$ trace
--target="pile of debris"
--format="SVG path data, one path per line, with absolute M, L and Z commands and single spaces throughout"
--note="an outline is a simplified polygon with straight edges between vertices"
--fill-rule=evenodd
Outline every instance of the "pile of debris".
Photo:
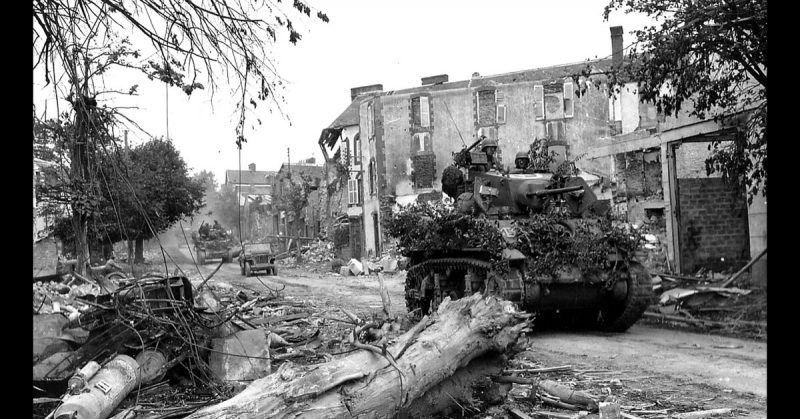
M 766 290 L 758 289 L 744 289 L 729 286 L 735 276 L 690 276 L 660 272 L 653 272 L 653 288 L 659 296 L 657 303 L 644 313 L 645 318 L 677 326 L 689 327 L 707 332 L 714 332 L 725 335 L 765 340 L 767 332 L 767 323 Z
M 641 419 L 650 418 L 705 418 L 745 413 L 734 408 L 720 407 L 718 402 L 710 406 L 707 399 L 700 403 L 691 399 L 681 400 L 648 399 L 649 392 L 638 388 L 630 388 L 628 384 L 641 383 L 654 377 L 643 375 L 638 371 L 616 371 L 585 366 L 569 365 L 548 366 L 536 361 L 536 355 L 528 349 L 520 351 L 510 360 L 501 373 L 490 378 L 493 384 L 500 384 L 492 406 L 461 406 L 469 413 L 481 413 L 481 417 L 500 417 L 505 416 L 517 419 L 540 418 L 566 419 L 589 418 Z M 524 344 L 524 338 L 518 344 Z
M 254 380 L 268 375 L 285 362 L 303 365 L 329 361 L 333 355 L 352 351 L 353 340 L 350 313 L 343 317 L 335 308 L 320 309 L 268 288 L 266 293 L 233 286 L 224 282 L 201 281 L 179 276 L 151 275 L 139 279 L 123 277 L 113 281 L 115 288 L 109 292 L 98 284 L 68 285 L 55 282 L 34 284 L 34 407 L 44 415 L 52 412 L 55 418 L 77 411 L 94 410 L 89 417 L 108 417 L 113 410 L 121 410 L 137 417 L 172 417 L 178 414 L 187 414 L 211 403 L 226 399 Z M 399 333 L 399 322 L 375 323 L 382 326 L 370 337 L 388 339 Z M 362 313 L 360 318 L 371 319 Z
M 659 223 L 655 217 L 650 217 L 653 219 L 646 222 L 642 221 L 638 221 L 631 223 L 621 223 L 617 222 L 613 223 L 616 227 L 625 229 L 625 231 L 640 234 L 642 239 L 640 246 L 637 252 L 637 258 L 648 271 L 669 271 L 671 268 L 668 261 L 666 239 L 666 229 L 663 223 Z

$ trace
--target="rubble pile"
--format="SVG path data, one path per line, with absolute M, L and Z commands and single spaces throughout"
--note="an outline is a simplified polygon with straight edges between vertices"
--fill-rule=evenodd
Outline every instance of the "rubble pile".
M 535 360 L 535 354 L 528 349 L 517 353 L 508 363 L 502 374 L 491 378 L 497 397 L 493 406 L 471 406 L 475 410 L 481 412 L 481 417 L 508 417 L 520 419 L 539 417 L 563 419 L 584 418 L 639 418 L 643 419 L 705 417 L 738 415 L 749 413 L 737 409 L 719 406 L 719 401 L 705 400 L 699 402 L 688 397 L 655 398 L 650 392 L 642 390 L 642 385 L 646 386 L 650 377 L 642 375 L 640 371 L 618 371 L 586 366 L 569 365 L 547 366 Z
M 76 312 L 83 312 L 89 309 L 89 305 L 75 298 L 90 295 L 97 295 L 103 293 L 98 284 L 75 284 L 69 285 L 58 282 L 37 282 L 33 284 L 33 306 L 34 314 L 40 314 L 63 313 L 70 315 Z
M 699 275 L 694 277 L 663 272 L 651 272 L 654 290 L 658 299 L 645 314 L 645 318 L 679 327 L 689 327 L 708 332 L 760 340 L 766 340 L 767 321 L 766 291 L 761 289 L 745 289 L 725 286 L 724 280 L 729 276 L 713 275 L 706 277 Z
M 330 263 L 336 258 L 332 242 L 321 240 L 317 240 L 309 244 L 301 247 L 300 252 L 301 255 L 299 259 L 296 256 L 296 249 L 293 247 L 291 251 L 285 252 L 277 257 L 276 263 L 280 265 L 292 267 L 301 266 L 311 272 L 320 273 L 330 271 Z
M 299 259 L 293 256 L 294 252 L 284 252 L 286 257 L 278 258 L 276 263 L 289 267 L 302 267 L 306 272 L 321 273 L 330 273 L 334 276 L 345 276 L 374 275 L 380 272 L 391 274 L 403 269 L 404 258 L 400 256 L 394 245 L 387 246 L 379 257 L 372 257 L 361 259 L 352 258 L 348 260 L 337 259 L 333 243 L 326 241 L 318 240 L 310 245 L 301 248 L 301 255 Z
M 149 275 L 141 279 L 125 278 L 115 281 L 116 290 L 105 293 L 100 286 L 90 284 L 69 286 L 58 283 L 34 283 L 34 367 L 35 408 L 43 417 L 54 411 L 55 417 L 76 406 L 102 406 L 104 412 L 126 413 L 133 417 L 172 417 L 193 412 L 203 406 L 228 398 L 254 380 L 268 375 L 285 363 L 312 364 L 328 361 L 335 355 L 352 351 L 353 337 L 352 315 L 333 308 L 318 308 L 310 303 L 283 296 L 280 290 L 256 291 L 222 282 L 209 281 L 205 284 L 178 276 Z M 391 323 L 370 338 L 387 338 L 399 334 L 399 323 Z M 120 395 L 112 397 L 97 393 L 95 378 L 111 386 L 122 386 L 107 394 Z M 140 371 L 134 375 L 117 374 L 117 380 L 109 380 L 120 368 Z M 79 372 L 96 362 L 99 367 L 81 377 Z M 358 313 L 362 318 L 375 320 L 376 314 Z M 73 381 L 83 383 L 73 389 Z M 123 367 L 111 367 L 115 362 Z
M 613 222 L 614 227 L 623 228 L 627 232 L 641 234 L 641 240 L 639 248 L 637 252 L 637 258 L 648 271 L 670 271 L 670 267 L 667 260 L 666 228 L 662 220 L 653 216 L 647 222 L 639 220 L 632 223 L 627 223 Z

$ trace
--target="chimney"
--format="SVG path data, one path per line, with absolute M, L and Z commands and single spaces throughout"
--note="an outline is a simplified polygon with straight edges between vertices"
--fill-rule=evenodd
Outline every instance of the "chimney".
M 615 70 L 621 68 L 623 61 L 623 26 L 614 26 L 610 28 L 612 47 L 612 65 Z
M 254 163 L 250 163 L 248 166 L 249 170 L 253 172 L 257 171 L 256 170 L 256 164 Z
M 449 78 L 447 74 L 443 74 L 439 75 L 431 76 L 427 77 L 423 77 L 421 80 L 423 86 L 426 85 L 431 85 L 440 84 L 448 82 Z
M 375 84 L 371 85 L 351 88 L 351 101 L 353 101 L 358 95 L 371 92 L 380 92 L 384 90 L 382 84 Z

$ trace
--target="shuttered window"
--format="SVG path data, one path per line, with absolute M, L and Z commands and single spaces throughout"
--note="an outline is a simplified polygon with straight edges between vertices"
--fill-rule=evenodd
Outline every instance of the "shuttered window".
M 358 183 L 359 183 L 357 179 L 348 179 L 348 204 L 352 205 L 360 203 L 359 196 L 359 187 Z
M 425 127 L 430 127 L 430 117 L 429 98 L 424 96 L 423 96 L 419 98 L 420 100 L 420 126 Z
M 535 85 L 533 88 L 534 112 L 535 119 L 539 120 L 544 118 L 544 90 L 542 85 Z
M 419 96 L 411 98 L 412 125 L 425 128 L 430 127 L 430 108 L 429 97 L 425 96 Z
M 570 81 L 568 81 L 563 84 L 563 91 L 564 113 L 564 118 L 570 118 L 574 116 L 574 102 L 573 98 L 574 94 L 574 84 Z
M 497 107 L 496 112 L 496 122 L 499 124 L 506 122 L 506 107 L 504 97 L 504 92 L 496 91 L 495 99 Z

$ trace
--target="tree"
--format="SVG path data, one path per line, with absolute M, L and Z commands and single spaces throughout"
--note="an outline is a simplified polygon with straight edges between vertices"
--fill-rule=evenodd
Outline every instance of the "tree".
M 112 89 L 104 90 L 97 78 L 116 65 L 141 70 L 151 78 L 182 89 L 187 95 L 204 86 L 196 80 L 204 72 L 214 94 L 217 79 L 233 83 L 238 100 L 239 120 L 235 130 L 237 148 L 245 141 L 246 115 L 248 110 L 254 111 L 258 101 L 269 101 L 269 110 L 281 108 L 276 93 L 283 85 L 266 48 L 277 40 L 277 29 L 286 28 L 290 43 L 295 44 L 302 37 L 294 28 L 289 12 L 310 17 L 312 9 L 301 0 L 294 0 L 291 7 L 281 7 L 270 2 L 236 2 L 225 0 L 207 0 L 180 2 L 161 0 L 35 0 L 33 4 L 34 23 L 33 34 L 34 70 L 43 68 L 46 84 L 52 83 L 58 100 L 66 97 L 71 109 L 64 117 L 70 128 L 61 132 L 69 150 L 70 186 L 75 194 L 70 205 L 73 216 L 79 272 L 83 272 L 89 254 L 87 238 L 88 220 L 98 204 L 97 192 L 91 176 L 97 150 L 105 148 L 113 126 L 126 119 L 118 110 L 98 105 L 98 95 L 126 92 Z M 150 54 L 142 54 L 125 38 L 120 39 L 117 33 L 130 33 L 150 44 Z M 318 10 L 315 17 L 324 22 L 329 20 L 324 13 Z M 134 94 L 137 86 L 131 86 L 126 93 Z M 144 56 L 156 58 L 139 61 Z
M 242 2 L 226 0 L 206 0 L 179 2 L 164 0 L 37 0 L 33 2 L 35 68 L 43 65 L 46 81 L 60 83 L 60 76 L 91 55 L 91 46 L 105 44 L 117 33 L 126 33 L 150 45 L 142 56 L 156 57 L 127 67 L 141 69 L 153 80 L 158 80 L 181 89 L 188 94 L 204 86 L 197 80 L 204 75 L 213 92 L 218 88 L 217 79 L 231 83 L 239 99 L 237 105 L 240 116 L 236 130 L 236 143 L 240 148 L 245 139 L 246 112 L 255 110 L 258 101 L 269 101 L 270 107 L 280 110 L 279 92 L 285 86 L 270 55 L 269 47 L 277 42 L 279 29 L 287 32 L 289 42 L 295 45 L 303 37 L 294 26 L 293 19 L 315 18 L 326 23 L 330 20 L 324 12 L 316 10 L 301 0 L 293 0 L 291 6 L 265 1 Z M 88 79 L 102 72 L 88 72 L 83 75 Z M 70 84 L 81 82 L 79 78 L 65 80 Z
M 205 192 L 207 198 L 209 196 L 216 191 L 218 185 L 215 176 L 213 172 L 206 170 L 201 170 L 200 172 L 195 174 L 192 176 L 195 181 L 203 185 Z
M 705 162 L 708 174 L 719 172 L 727 180 L 741 185 L 748 193 L 749 201 L 760 192 L 766 197 L 767 187 L 767 0 L 612 0 L 605 8 L 604 19 L 614 10 L 642 14 L 660 23 L 634 32 L 637 39 L 629 53 L 629 59 L 618 73 L 620 77 L 638 81 L 640 98 L 655 103 L 659 112 L 674 116 L 687 102 L 693 105 L 689 115 L 704 118 L 708 115 L 720 120 L 732 120 L 744 111 L 748 112 L 741 131 L 732 141 L 715 141 L 710 145 L 711 155 Z
M 71 216 L 72 239 L 77 259 L 76 271 L 84 273 L 89 260 L 88 220 L 98 215 L 102 205 L 101 184 L 103 164 L 98 164 L 101 156 L 116 145 L 116 141 L 107 128 L 111 125 L 112 113 L 109 109 L 97 106 L 96 101 L 83 93 L 88 86 L 84 83 L 78 83 L 67 98 L 71 106 L 71 111 L 58 114 L 56 119 L 44 121 L 34 115 L 34 156 L 54 160 L 59 169 L 52 171 L 53 181 L 37 186 L 37 196 L 41 196 L 45 206 L 55 213 L 59 213 L 63 209 L 69 209 Z M 84 68 L 101 68 L 109 62 L 98 63 L 95 59 L 83 62 Z
M 131 149 L 126 166 L 121 168 L 112 179 L 118 179 L 114 188 L 109 187 L 106 191 L 106 203 L 116 202 L 116 205 L 105 205 L 104 220 L 108 230 L 113 232 L 116 225 L 120 229 L 113 236 L 119 237 L 126 236 L 130 240 L 135 240 L 135 263 L 143 262 L 143 240 L 149 239 L 167 230 L 178 221 L 199 211 L 203 207 L 204 185 L 189 176 L 186 164 L 172 143 L 162 138 L 156 138 Z
M 308 197 L 312 189 L 312 180 L 311 176 L 305 173 L 299 173 L 299 180 L 294 179 L 290 176 L 286 178 L 281 190 L 276 207 L 280 211 L 285 211 L 288 216 L 294 216 L 294 222 L 295 232 L 299 237 L 301 229 L 300 217 L 304 208 L 308 205 Z M 287 235 L 292 234 L 287 230 Z

